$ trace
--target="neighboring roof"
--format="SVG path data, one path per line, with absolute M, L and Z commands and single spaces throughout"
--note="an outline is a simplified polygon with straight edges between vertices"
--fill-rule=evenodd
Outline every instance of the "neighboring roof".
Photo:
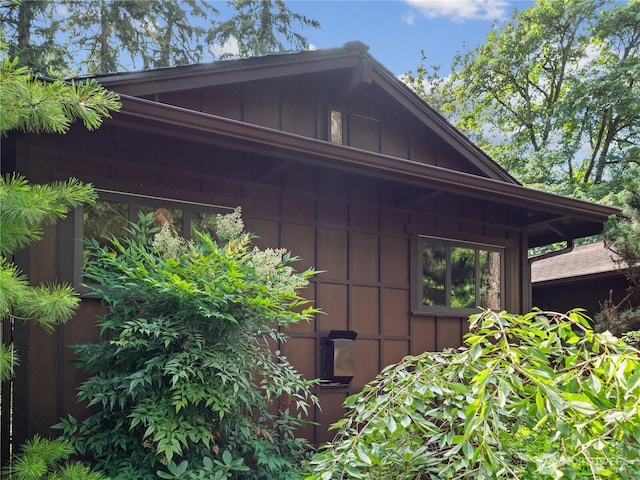
M 339 48 L 275 54 L 243 59 L 227 60 L 208 63 L 102 75 L 92 77 L 104 86 L 121 94 L 138 97 L 171 92 L 243 82 L 281 78 L 312 73 L 318 73 L 346 69 L 352 70 L 349 88 L 354 89 L 359 85 L 375 83 L 443 140 L 489 177 L 505 182 L 518 184 L 517 180 L 501 167 L 400 80 L 368 53 L 369 47 L 362 42 L 352 41 Z
M 620 258 L 604 246 L 603 242 L 595 243 L 577 246 L 570 252 L 532 262 L 531 270 L 532 285 L 537 285 L 564 280 L 581 278 L 591 276 L 601 276 L 615 274 L 621 274 L 615 260 Z

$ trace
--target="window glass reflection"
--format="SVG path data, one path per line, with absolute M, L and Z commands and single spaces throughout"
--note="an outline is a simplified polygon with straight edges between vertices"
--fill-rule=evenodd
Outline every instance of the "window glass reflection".
M 419 307 L 439 307 L 459 309 L 474 309 L 478 307 L 498 310 L 502 308 L 503 296 L 502 292 L 503 284 L 503 252 L 498 246 L 494 249 L 468 243 L 420 237 L 421 288 Z
M 424 242 L 422 247 L 422 264 L 423 268 L 422 281 L 422 286 L 423 292 L 422 299 L 423 305 L 430 306 L 445 305 L 446 300 L 445 293 L 445 287 L 447 259 L 446 252 L 447 250 L 445 245 L 435 244 Z
M 183 216 L 182 210 L 178 209 L 170 209 L 161 207 L 143 206 L 138 207 L 138 211 L 146 215 L 150 213 L 154 216 L 154 226 L 161 227 L 168 222 L 178 233 L 182 234 L 182 228 L 183 224 L 182 220 Z
M 470 248 L 454 247 L 451 250 L 451 307 L 456 308 L 472 308 L 476 306 L 475 279 L 475 250 Z
M 102 246 L 108 243 L 106 239 L 112 236 L 121 237 L 125 235 L 129 222 L 129 205 L 126 203 L 98 200 L 95 205 L 88 205 L 84 207 L 84 237 L 96 239 Z
M 343 119 L 342 112 L 334 110 L 331 110 L 330 115 L 330 137 L 332 143 L 343 144 Z
M 215 238 L 216 214 L 211 213 L 197 212 L 198 211 L 192 213 L 191 233 L 192 238 L 194 230 L 202 233 L 206 233 L 210 235 Z

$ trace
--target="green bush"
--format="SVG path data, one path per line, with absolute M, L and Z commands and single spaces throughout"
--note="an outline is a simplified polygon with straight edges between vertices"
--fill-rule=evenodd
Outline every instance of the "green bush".
M 311 460 L 307 480 L 324 480 L 348 478 L 385 479 L 601 479 L 640 479 L 640 352 L 607 333 L 594 333 L 587 318 L 576 311 L 567 314 L 532 312 L 522 316 L 487 311 L 471 317 L 470 330 L 461 349 L 408 357 L 398 364 L 387 368 L 361 392 L 346 399 L 347 416 L 332 427 L 337 430 L 337 437 Z
M 108 246 L 102 246 L 95 240 L 88 241 L 89 255 L 85 270 L 93 291 L 109 309 L 100 321 L 102 342 L 75 346 L 79 364 L 93 376 L 81 385 L 78 396 L 96 411 L 79 425 L 72 417 L 58 424 L 81 452 L 93 455 L 99 468 L 116 479 L 195 478 L 282 479 L 297 478 L 299 463 L 309 455 L 310 445 L 295 433 L 303 425 L 306 411 L 318 402 L 310 390 L 315 382 L 303 379 L 276 347 L 286 339 L 281 329 L 299 321 L 309 321 L 316 312 L 298 293 L 315 271 L 295 272 L 289 264 L 296 259 L 283 250 L 252 248 L 238 211 L 217 218 L 217 237 L 198 233 L 192 243 L 178 237 L 167 222 L 160 229 L 153 226 L 153 215 L 141 216 L 139 225 L 131 225 L 128 239 L 111 238 Z

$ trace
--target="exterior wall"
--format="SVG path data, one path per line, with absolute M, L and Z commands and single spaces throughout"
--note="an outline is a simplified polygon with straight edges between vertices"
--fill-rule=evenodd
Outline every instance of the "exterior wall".
M 561 312 L 566 312 L 575 308 L 584 308 L 591 319 L 602 309 L 602 305 L 611 295 L 614 302 L 618 303 L 625 297 L 628 284 L 622 272 L 611 272 L 610 274 L 593 276 L 588 278 L 574 279 L 570 281 L 558 282 L 541 285 L 533 284 L 533 297 L 534 305 L 542 309 Z
M 349 98 L 347 105 L 340 89 L 328 82 L 324 84 L 315 82 L 313 89 L 302 80 L 284 80 L 276 86 L 257 85 L 252 83 L 227 85 L 213 89 L 204 89 L 160 94 L 154 97 L 156 101 L 186 108 L 325 141 L 329 139 L 328 122 L 330 109 L 335 109 L 343 113 L 344 135 L 344 145 L 469 173 L 484 175 L 467 161 L 460 158 L 452 149 L 441 142 L 414 117 L 405 112 L 398 112 L 397 105 L 393 104 L 385 93 L 372 86 Z
M 245 153 L 227 151 L 206 145 L 108 125 L 89 135 L 80 128 L 64 136 L 28 136 L 18 141 L 17 168 L 33 181 L 44 182 L 75 176 L 100 188 L 229 206 L 242 205 L 247 229 L 259 235 L 258 246 L 285 247 L 300 257 L 299 269 L 313 266 L 322 271 L 303 294 L 326 313 L 309 324 L 292 327 L 283 351 L 303 374 L 309 377 L 321 376 L 320 339 L 333 329 L 357 331 L 355 375 L 349 388 L 318 388 L 322 409 L 312 414 L 319 427 L 309 428 L 305 435 L 319 444 L 332 438 L 325 428 L 342 415 L 342 400 L 374 378 L 384 366 L 398 361 L 405 355 L 459 346 L 467 329 L 467 315 L 415 313 L 411 306 L 412 240 L 419 232 L 444 236 L 499 239 L 507 244 L 505 263 L 506 307 L 517 312 L 521 307 L 520 273 L 520 230 L 503 227 L 513 223 L 514 212 L 508 207 L 446 194 L 412 192 L 407 202 L 407 187 L 371 177 L 296 163 L 280 171 L 277 159 Z M 68 363 L 72 356 L 66 345 L 96 340 L 95 316 L 100 307 L 95 300 L 85 299 L 76 317 L 49 337 L 36 329 L 20 327 L 16 333 L 23 363 L 18 373 L 16 399 L 17 410 L 15 438 L 18 442 L 35 433 L 50 434 L 48 427 L 69 413 L 82 418 L 84 408 L 75 402 L 75 391 L 83 376 Z M 69 259 L 73 258 L 68 222 L 31 249 L 30 257 L 24 260 L 25 270 L 33 280 L 70 280 Z

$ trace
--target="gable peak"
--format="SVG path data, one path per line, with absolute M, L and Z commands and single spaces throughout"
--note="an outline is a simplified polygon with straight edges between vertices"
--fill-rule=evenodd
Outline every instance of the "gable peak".
M 362 42 L 357 40 L 355 41 L 349 41 L 344 44 L 343 49 L 350 52 L 356 52 L 367 53 L 369 50 L 369 46 Z

